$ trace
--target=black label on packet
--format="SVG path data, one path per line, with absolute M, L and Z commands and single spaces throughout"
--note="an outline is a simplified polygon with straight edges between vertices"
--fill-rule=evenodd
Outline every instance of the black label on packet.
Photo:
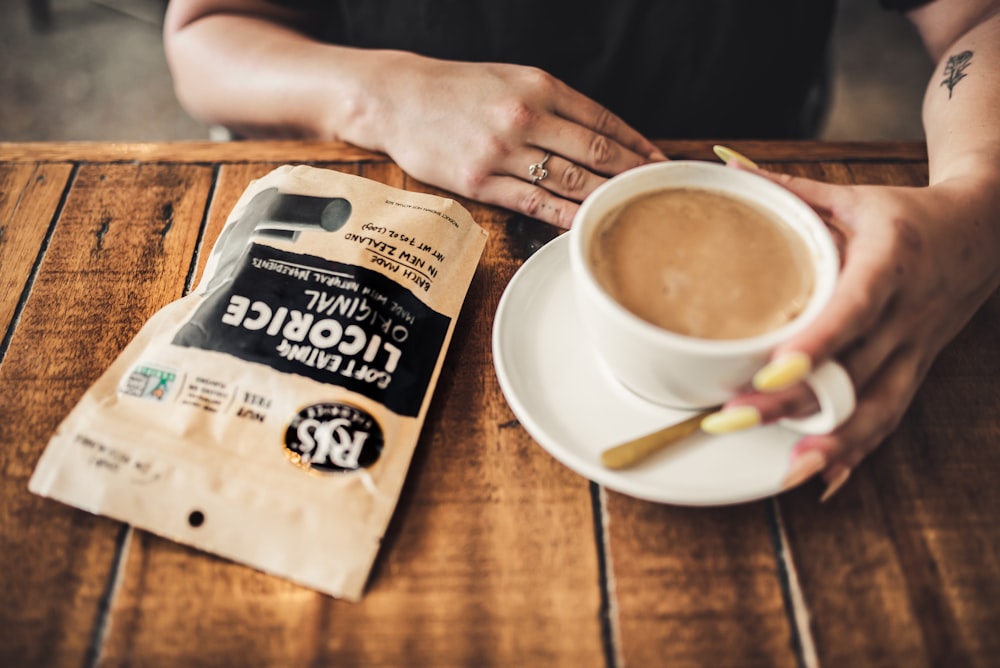
M 417 416 L 450 325 L 450 318 L 428 307 L 411 291 L 374 270 L 312 256 L 293 253 L 258 244 L 251 244 L 228 279 L 223 278 L 176 335 L 172 344 L 226 353 L 241 359 L 348 389 L 379 402 L 400 415 Z

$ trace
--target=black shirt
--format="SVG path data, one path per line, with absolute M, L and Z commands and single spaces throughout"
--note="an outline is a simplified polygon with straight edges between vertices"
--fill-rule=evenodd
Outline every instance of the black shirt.
M 273 0 L 280 4 L 308 9 L 318 15 L 310 22 L 315 38 L 352 47 L 401 49 L 443 59 L 504 62 L 538 66 L 611 109 L 649 138 L 797 138 L 811 136 L 817 128 L 825 101 L 829 42 L 836 0 L 547 0 Z

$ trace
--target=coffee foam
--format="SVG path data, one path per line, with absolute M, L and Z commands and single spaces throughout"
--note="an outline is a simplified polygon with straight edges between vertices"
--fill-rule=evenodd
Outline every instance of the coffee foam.
M 692 188 L 669 188 L 634 198 L 610 214 L 601 224 L 590 248 L 590 262 L 599 283 L 621 305 L 644 320 L 665 329 L 688 336 L 709 339 L 738 339 L 756 336 L 776 329 L 795 319 L 807 306 L 815 283 L 809 249 L 798 234 L 777 217 L 745 201 L 715 191 Z

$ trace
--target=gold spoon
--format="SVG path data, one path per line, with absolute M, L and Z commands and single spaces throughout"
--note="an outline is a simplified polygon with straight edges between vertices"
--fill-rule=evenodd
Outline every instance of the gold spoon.
M 696 414 L 676 424 L 610 448 L 602 452 L 600 459 L 603 466 L 610 469 L 618 470 L 632 466 L 654 453 L 697 431 L 703 419 L 717 410 L 717 408 Z

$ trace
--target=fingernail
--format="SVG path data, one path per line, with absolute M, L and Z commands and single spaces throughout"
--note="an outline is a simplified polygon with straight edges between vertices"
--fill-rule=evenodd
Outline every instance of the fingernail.
M 757 372 L 754 376 L 752 382 L 754 389 L 763 392 L 772 392 L 783 389 L 802 380 L 811 372 L 812 364 L 810 357 L 804 353 L 796 351 L 779 356 Z
M 730 160 L 734 160 L 745 167 L 753 169 L 758 169 L 759 167 L 756 163 L 740 153 L 728 147 L 721 145 L 716 145 L 712 147 L 715 153 L 724 163 L 728 163 Z
M 825 468 L 827 461 L 825 455 L 818 450 L 809 450 L 794 458 L 791 463 L 782 484 L 782 489 L 790 489 L 797 486 Z
M 654 149 L 654 151 L 649 154 L 648 157 L 653 160 L 658 161 L 665 161 L 669 159 L 663 152 L 658 149 Z
M 718 435 L 743 430 L 760 425 L 762 421 L 762 417 L 758 409 L 752 406 L 739 406 L 722 410 L 707 416 L 701 423 L 701 429 L 707 433 Z
M 838 471 L 832 476 L 828 482 L 827 486 L 820 499 L 821 504 L 826 502 L 844 486 L 848 480 L 851 474 L 851 469 L 846 467 L 839 467 Z

